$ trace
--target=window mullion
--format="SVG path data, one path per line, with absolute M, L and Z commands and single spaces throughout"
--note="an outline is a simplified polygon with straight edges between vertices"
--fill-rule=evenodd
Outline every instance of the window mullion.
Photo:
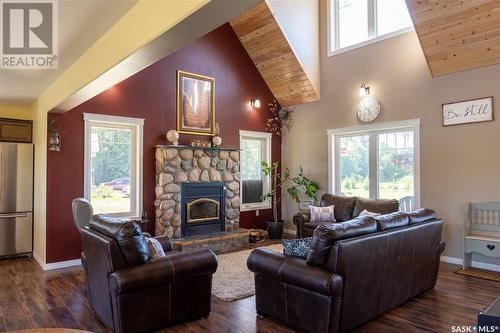
M 368 37 L 369 39 L 377 37 L 377 15 L 376 11 L 377 5 L 377 0 L 367 0 L 367 4 L 368 26 Z
M 369 133 L 369 195 L 371 199 L 377 199 L 378 197 L 378 141 L 378 137 L 376 132 Z
M 333 25 L 334 29 L 334 36 L 335 50 L 339 49 L 340 47 L 340 36 L 339 25 L 340 27 L 339 18 L 339 0 L 331 0 L 333 3 L 334 23 Z

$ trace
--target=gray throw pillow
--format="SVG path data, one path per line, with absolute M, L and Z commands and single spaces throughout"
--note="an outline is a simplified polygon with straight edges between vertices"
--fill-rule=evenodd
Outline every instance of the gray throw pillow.
M 301 258 L 306 259 L 311 245 L 312 237 L 306 237 L 308 238 L 294 239 L 283 239 L 282 241 L 283 249 L 283 253 L 288 256 L 293 256 Z

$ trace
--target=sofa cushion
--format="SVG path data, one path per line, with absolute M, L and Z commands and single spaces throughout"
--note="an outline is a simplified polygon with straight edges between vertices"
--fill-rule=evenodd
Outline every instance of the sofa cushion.
M 324 194 L 321 199 L 320 206 L 329 206 L 334 205 L 335 207 L 334 212 L 335 220 L 341 222 L 351 220 L 353 217 L 353 211 L 356 200 L 356 197 L 337 196 L 332 194 Z
M 408 214 L 401 212 L 396 212 L 388 214 L 373 217 L 377 222 L 377 230 L 382 231 L 387 230 L 404 226 L 408 226 L 409 222 Z
M 283 254 L 290 256 L 298 257 L 304 259 L 306 259 L 308 253 L 311 245 L 312 237 L 305 237 L 307 238 L 291 239 L 282 239 L 283 250 Z
M 115 240 L 118 244 L 124 258 L 128 265 L 132 265 L 146 262 L 149 258 L 149 253 L 148 244 L 143 234 L 139 225 L 131 221 L 126 221 L 105 215 L 94 215 L 91 220 L 90 224 L 90 228 L 107 236 Z
M 310 250 L 307 257 L 307 263 L 314 266 L 323 266 L 327 260 L 331 247 L 335 241 L 354 237 L 376 232 L 377 230 L 377 223 L 375 219 L 369 216 L 362 216 L 346 222 L 322 225 L 317 227 L 314 232 Z
M 365 198 L 357 197 L 355 203 L 353 211 L 353 216 L 356 217 L 363 211 L 366 210 L 370 212 L 383 214 L 387 214 L 399 211 L 399 201 L 394 199 L 369 199 Z
M 409 224 L 420 223 L 429 220 L 436 219 L 436 214 L 434 210 L 426 208 L 421 208 L 416 210 L 409 213 L 408 214 L 409 220 Z
M 329 205 L 331 206 L 322 206 L 318 207 L 314 206 L 309 206 L 310 212 L 310 222 L 330 222 L 330 221 L 334 222 L 336 221 L 334 213 L 335 206 L 333 205 Z

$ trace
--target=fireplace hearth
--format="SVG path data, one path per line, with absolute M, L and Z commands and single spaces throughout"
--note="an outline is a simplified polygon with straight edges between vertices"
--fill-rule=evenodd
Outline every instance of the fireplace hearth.
M 215 233 L 225 230 L 225 188 L 223 182 L 211 182 L 189 183 L 181 183 L 181 236 L 185 237 Z

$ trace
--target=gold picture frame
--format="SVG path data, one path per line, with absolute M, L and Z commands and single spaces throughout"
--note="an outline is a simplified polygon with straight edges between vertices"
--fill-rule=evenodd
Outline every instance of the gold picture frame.
M 205 135 L 215 136 L 215 79 L 208 76 L 177 70 L 177 129 L 178 133 Z

